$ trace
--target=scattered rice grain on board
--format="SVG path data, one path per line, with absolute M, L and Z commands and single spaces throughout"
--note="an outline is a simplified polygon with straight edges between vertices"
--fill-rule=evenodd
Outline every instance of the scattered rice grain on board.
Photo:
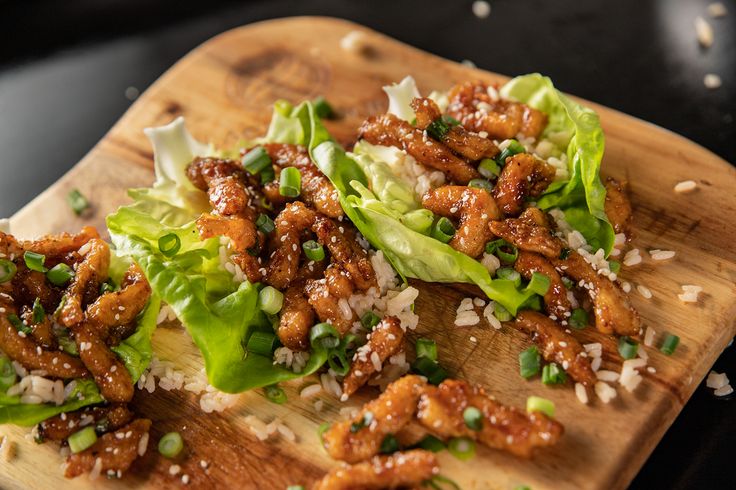
M 644 337 L 644 345 L 649 347 L 652 345 L 656 332 L 652 327 L 648 326 L 646 329 Z
M 719 88 L 722 84 L 722 80 L 719 74 L 709 73 L 704 76 L 703 82 L 705 87 L 712 90 Z
M 588 396 L 586 388 L 580 383 L 576 383 L 575 386 L 575 392 L 576 396 L 581 403 L 583 404 L 587 404 L 589 400 L 588 401 Z
M 648 299 L 652 298 L 652 294 L 650 290 L 646 286 L 642 285 L 637 285 L 637 290 L 644 298 Z
M 623 265 L 627 266 L 631 266 L 636 265 L 642 262 L 642 259 L 640 255 L 640 251 L 635 248 L 626 253 L 623 261 Z
M 674 186 L 674 191 L 677 193 L 688 193 L 694 191 L 697 187 L 697 183 L 692 180 L 685 180 L 687 181 L 682 181 L 678 183 Z
M 728 13 L 727 9 L 723 3 L 719 2 L 715 2 L 707 5 L 707 11 L 708 15 L 712 18 L 716 18 L 725 17 Z
M 474 15 L 478 18 L 486 18 L 490 15 L 491 11 L 491 6 L 489 2 L 482 0 L 475 0 L 472 5 L 472 11 Z
M 709 48 L 713 43 L 714 37 L 713 30 L 710 24 L 701 16 L 697 16 L 694 21 L 694 23 L 697 39 L 700 45 L 705 48 Z
M 667 260 L 672 258 L 676 255 L 676 251 L 666 250 L 653 249 L 649 251 L 650 255 L 653 260 L 658 261 Z
M 604 403 L 608 403 L 617 396 L 616 390 L 605 382 L 600 381 L 595 384 L 594 390 L 596 394 L 600 400 Z

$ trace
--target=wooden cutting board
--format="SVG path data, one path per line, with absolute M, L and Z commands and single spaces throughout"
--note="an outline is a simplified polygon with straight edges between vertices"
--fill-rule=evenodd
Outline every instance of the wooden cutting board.
M 607 139 L 603 173 L 629 180 L 638 232 L 634 244 L 643 251 L 644 264 L 622 270 L 623 279 L 650 287 L 654 298 L 647 300 L 634 291 L 631 296 L 646 325 L 681 336 L 681 343 L 675 355 L 668 358 L 654 349 L 648 349 L 656 374 L 644 372 L 645 380 L 633 395 L 620 388 L 618 397 L 608 406 L 595 399 L 588 407 L 578 403 L 571 387 L 546 388 L 539 380 L 525 381 L 518 374 L 517 354 L 530 345 L 524 335 L 505 327 L 497 332 L 484 323 L 477 327 L 454 328 L 455 309 L 466 293 L 446 285 L 415 284 L 422 290 L 415 309 L 422 319 L 415 334 L 437 339 L 442 363 L 456 376 L 481 384 L 503 402 L 523 407 L 529 394 L 553 399 L 566 432 L 560 444 L 529 461 L 481 447 L 475 459 L 463 464 L 445 453 L 440 455 L 442 473 L 456 480 L 465 489 L 511 489 L 523 484 L 535 488 L 623 488 L 629 483 L 736 331 L 736 231 L 736 170 L 723 160 L 678 135 L 596 104 L 586 103 L 599 112 Z M 128 200 L 124 190 L 152 184 L 152 153 L 142 129 L 167 123 L 182 114 L 195 137 L 223 147 L 265 133 L 272 103 L 281 97 L 295 103 L 324 94 L 343 117 L 327 126 L 342 143 L 351 142 L 363 117 L 387 108 L 382 86 L 413 74 L 423 94 L 474 77 L 497 83 L 507 78 L 436 57 L 344 20 L 324 18 L 292 18 L 259 23 L 226 32 L 187 55 L 150 87 L 101 141 L 76 167 L 12 218 L 12 231 L 23 236 L 77 229 L 90 222 L 103 229 L 104 216 Z M 300 399 L 297 392 L 314 378 L 286 385 L 290 403 L 281 406 L 270 403 L 258 392 L 244 393 L 236 407 L 222 414 L 204 414 L 195 396 L 183 391 L 138 392 L 134 401 L 137 411 L 154 420 L 152 440 L 156 442 L 162 433 L 178 429 L 184 436 L 188 452 L 178 476 L 169 475 L 170 461 L 160 458 L 153 443 L 125 480 L 64 480 L 58 465 L 62 462 L 52 444 L 37 446 L 23 437 L 29 431 L 4 425 L 0 431 L 17 444 L 17 456 L 10 462 L 0 461 L 0 488 L 156 488 L 181 486 L 181 474 L 188 474 L 191 488 L 284 488 L 291 483 L 309 485 L 335 464 L 320 447 L 315 433 L 320 422 L 337 420 L 340 404 L 322 392 L 325 408 L 316 413 L 312 400 Z M 202 368 L 197 350 L 179 325 L 159 327 L 154 339 L 159 358 L 174 361 L 180 369 L 193 374 Z M 250 413 L 269 423 L 276 416 L 297 433 L 295 444 L 278 436 L 261 443 L 249 432 L 243 419 Z M 65 195 L 76 187 L 95 204 L 92 216 L 76 218 L 65 205 Z M 620 370 L 614 342 L 588 329 L 584 340 L 605 343 L 604 366 Z M 699 284 L 705 289 L 699 304 L 683 304 L 676 298 L 682 284 Z M 353 30 L 362 32 L 365 49 L 358 52 L 341 50 L 340 39 Z M 655 248 L 678 251 L 675 259 L 655 264 L 644 250 Z M 698 189 L 690 194 L 674 194 L 673 185 L 688 178 L 698 181 Z M 365 394 L 350 401 L 354 406 L 369 398 Z

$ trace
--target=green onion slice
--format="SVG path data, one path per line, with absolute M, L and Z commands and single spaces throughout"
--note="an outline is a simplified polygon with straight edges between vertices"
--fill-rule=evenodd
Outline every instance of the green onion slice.
M 381 319 L 377 314 L 370 310 L 363 315 L 361 319 L 361 323 L 364 329 L 371 331 L 374 327 L 380 323 Z
M 549 400 L 539 397 L 535 396 L 530 396 L 527 400 L 526 407 L 527 413 L 538 412 L 546 413 L 545 414 L 550 417 L 554 417 L 555 410 L 555 406 L 553 402 Z
M 12 261 L 5 259 L 0 259 L 0 284 L 7 282 L 13 279 L 17 271 L 17 267 Z
M 279 312 L 283 305 L 283 300 L 284 298 L 283 293 L 271 286 L 266 286 L 259 292 L 258 303 L 260 309 L 265 312 L 273 315 Z
M 361 419 L 357 422 L 352 423 L 350 427 L 350 433 L 357 433 L 362 429 L 369 426 L 374 420 L 374 414 L 370 411 L 366 411 Z
M 29 335 L 33 330 L 28 326 L 15 314 L 12 313 L 6 316 L 8 320 L 18 332 L 22 332 L 25 335 Z
M 271 182 L 275 181 L 276 177 L 275 172 L 272 166 L 267 166 L 265 169 L 261 170 L 260 175 L 261 184 L 264 185 Z
M 537 348 L 538 347 L 533 346 L 522 352 L 519 355 L 520 374 L 523 378 L 528 379 L 536 375 L 540 371 L 541 357 Z
M 276 336 L 270 332 L 254 331 L 248 340 L 246 348 L 248 352 L 250 352 L 266 356 L 271 356 L 276 344 Z
M 531 309 L 537 311 L 542 311 L 542 297 L 536 294 L 534 294 L 525 300 L 519 308 L 520 310 L 527 309 Z
M 349 360 L 351 356 L 348 352 L 348 347 L 355 341 L 356 337 L 354 334 L 346 334 L 336 347 L 329 350 L 327 359 L 329 367 L 337 374 L 343 376 L 349 372 L 350 366 L 350 362 Z
M 0 393 L 5 393 L 7 389 L 14 385 L 16 380 L 16 373 L 11 360 L 4 355 L 0 354 Z
M 68 441 L 69 447 L 74 454 L 78 453 L 85 450 L 94 445 L 97 440 L 97 435 L 93 426 L 88 426 L 76 432 L 69 436 Z
M 441 141 L 445 138 L 450 129 L 450 125 L 440 117 L 430 123 L 426 130 L 429 135 L 436 140 Z
M 257 228 L 262 232 L 268 234 L 274 231 L 275 227 L 274 221 L 266 214 L 259 214 L 258 218 L 257 218 L 255 223 Z
M 564 260 L 568 258 L 572 251 L 572 250 L 566 247 L 565 247 L 561 249 L 561 251 L 559 257 L 560 260 Z
M 59 263 L 49 270 L 46 274 L 47 279 L 53 284 L 57 286 L 62 286 L 68 283 L 75 275 L 74 271 L 71 267 L 64 263 Z
M 478 168 L 478 170 L 481 175 L 487 178 L 499 177 L 501 171 L 499 165 L 492 159 L 487 158 L 480 161 Z
M 283 389 L 274 383 L 273 385 L 264 386 L 264 393 L 267 399 L 272 402 L 278 404 L 283 404 L 287 401 L 287 397 Z
M 400 450 L 400 445 L 398 440 L 393 434 L 389 434 L 384 437 L 379 449 L 380 453 L 387 454 L 391 454 Z
M 516 154 L 525 152 L 526 151 L 523 145 L 516 140 L 512 139 L 506 148 L 499 153 L 496 157 L 496 162 L 501 166 L 505 165 L 507 158 Z
M 461 124 L 460 121 L 451 116 L 447 115 L 442 115 L 444 116 L 441 116 L 443 121 L 444 121 L 451 126 L 457 126 Z
M 610 261 L 609 264 L 609 270 L 617 275 L 620 271 L 621 267 L 621 263 L 617 261 Z
M 99 291 L 100 295 L 106 294 L 106 293 L 115 291 L 115 286 L 110 282 L 112 281 L 106 281 L 101 284 L 100 287 Z
M 542 371 L 542 381 L 545 385 L 564 384 L 567 379 L 566 375 L 564 371 L 560 369 L 556 363 L 552 362 L 552 363 L 545 365 Z
M 288 490 L 305 490 L 305 487 L 301 485 L 290 485 L 285 489 Z
M 502 267 L 496 270 L 496 274 L 497 278 L 502 279 L 509 280 L 513 282 L 516 287 L 521 286 L 521 277 L 520 273 L 509 267 Z
M 466 461 L 472 458 L 475 454 L 475 442 L 471 439 L 467 437 L 458 437 L 450 440 L 447 447 L 449 452 L 456 458 L 462 461 Z
M 81 192 L 77 189 L 73 189 L 73 190 L 69 192 L 66 199 L 68 204 L 76 215 L 81 215 L 85 209 L 89 208 L 89 202 Z
M 437 347 L 435 342 L 429 339 L 419 338 L 416 342 L 415 346 L 416 350 L 416 355 L 418 358 L 421 357 L 427 358 L 433 361 L 437 361 L 438 358 Z
M 411 366 L 412 367 L 412 371 L 427 378 L 430 384 L 437 385 L 449 377 L 449 376 L 446 370 L 436 362 L 426 357 L 418 357 Z
M 627 360 L 636 357 L 638 350 L 638 343 L 630 338 L 626 336 L 619 337 L 618 346 L 618 350 L 620 354 L 623 358 Z
M 301 191 L 301 175 L 298 169 L 293 167 L 288 167 L 281 170 L 279 190 L 280 195 L 290 198 L 294 198 L 299 196 Z
M 575 308 L 572 312 L 570 317 L 568 321 L 569 325 L 573 328 L 579 330 L 585 329 L 587 327 L 589 320 L 588 313 L 584 309 L 580 308 Z
M 257 174 L 270 167 L 272 162 L 270 157 L 263 146 L 256 146 L 244 155 L 241 162 L 245 170 L 249 173 L 253 175 Z
M 332 349 L 337 347 L 340 343 L 340 335 L 333 325 L 325 322 L 323 323 L 319 323 L 313 326 L 310 331 L 310 344 L 315 348 L 322 347 L 320 348 Z
M 441 475 L 435 475 L 430 479 L 425 481 L 424 484 L 427 485 L 434 490 L 463 490 L 456 482 L 451 479 Z
M 491 254 L 496 254 L 502 262 L 509 264 L 514 263 L 518 256 L 518 249 L 513 245 L 508 243 L 502 239 L 496 239 L 486 244 L 486 253 Z
M 336 116 L 335 112 L 331 106 L 326 100 L 323 96 L 319 96 L 312 101 L 312 102 L 316 115 L 321 119 L 332 119 Z
M 416 447 L 427 450 L 433 452 L 439 452 L 445 449 L 446 447 L 443 441 L 434 436 L 430 435 L 427 435 L 417 443 Z
M 168 257 L 172 257 L 176 255 L 179 251 L 181 247 L 181 241 L 178 235 L 174 233 L 170 233 L 160 237 L 158 240 L 158 247 L 160 251 L 164 256 Z
M 679 344 L 680 338 L 673 334 L 667 333 L 660 349 L 663 353 L 669 356 L 673 354 Z
M 452 223 L 448 218 L 442 217 L 435 224 L 432 229 L 431 234 L 432 237 L 444 243 L 448 243 L 452 238 L 456 231 Z
M 549 277 L 544 274 L 537 272 L 533 272 L 531 279 L 526 288 L 527 291 L 531 291 L 541 296 L 545 295 L 549 289 L 550 285 L 550 281 Z
M 468 186 L 475 188 L 483 189 L 490 193 L 493 189 L 493 185 L 489 181 L 485 179 L 473 179 L 469 181 Z
M 180 454 L 184 447 L 183 440 L 179 432 L 169 432 L 160 438 L 158 445 L 158 452 L 165 457 L 170 459 L 174 458 Z
M 41 303 L 39 298 L 37 297 L 34 301 L 32 308 L 32 318 L 33 324 L 38 324 L 42 323 L 45 319 L 45 311 Z
M 483 421 L 483 416 L 480 410 L 475 407 L 470 406 L 466 408 L 463 412 L 463 416 L 466 426 L 470 429 L 474 431 L 479 431 L 482 429 Z
M 325 251 L 323 246 L 317 242 L 313 240 L 309 240 L 302 244 L 302 248 L 304 252 L 308 259 L 317 262 L 324 260 L 325 256 Z
M 494 302 L 494 315 L 498 320 L 502 322 L 509 321 L 513 318 L 510 312 L 498 302 Z
M 24 251 L 24 260 L 27 267 L 31 270 L 45 273 L 48 269 L 44 266 L 45 260 L 45 255 L 36 253 L 31 251 Z

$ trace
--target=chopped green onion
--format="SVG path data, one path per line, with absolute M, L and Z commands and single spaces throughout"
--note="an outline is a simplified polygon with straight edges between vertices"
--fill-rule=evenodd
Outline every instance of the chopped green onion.
M 272 166 L 267 166 L 265 169 L 261 170 L 260 175 L 261 184 L 264 185 L 275 181 L 276 177 L 275 172 Z
M 497 177 L 500 173 L 500 168 L 498 164 L 492 159 L 487 158 L 480 161 L 478 168 L 478 170 L 481 175 L 487 178 Z
M 540 412 L 544 413 L 550 417 L 554 417 L 555 410 L 555 406 L 553 402 L 549 400 L 539 397 L 535 396 L 530 396 L 527 400 L 526 409 L 528 413 L 536 412 Z
M 444 116 L 441 116 L 443 120 L 451 126 L 456 126 L 461 124 L 460 121 L 451 116 L 447 115 L 442 115 Z
M 325 251 L 323 246 L 317 242 L 313 240 L 309 240 L 302 244 L 302 248 L 304 252 L 308 259 L 317 262 L 324 260 L 325 256 Z
M 663 353 L 669 356 L 673 354 L 677 347 L 679 343 L 680 339 L 678 336 L 668 333 L 667 333 L 660 349 Z
M 40 301 L 40 298 L 37 297 L 34 301 L 32 308 L 32 318 L 33 324 L 38 324 L 42 323 L 45 319 L 45 311 Z
M 542 371 L 542 382 L 547 385 L 556 384 L 564 384 L 567 379 L 565 372 L 558 367 L 555 362 L 545 365 Z
M 550 281 L 549 277 L 544 274 L 537 272 L 533 272 L 531 279 L 526 288 L 527 291 L 532 291 L 537 294 L 541 296 L 545 295 L 549 289 L 550 285 Z
M 349 372 L 351 355 L 348 351 L 348 347 L 355 342 L 356 336 L 353 334 L 346 334 L 339 342 L 338 346 L 328 351 L 328 357 L 327 361 L 330 368 L 338 375 L 343 376 Z
M 260 146 L 256 146 L 243 156 L 242 161 L 242 165 L 247 172 L 253 175 L 257 174 L 270 167 L 272 162 L 270 157 L 264 147 Z
M 468 184 L 469 187 L 477 188 L 485 190 L 490 193 L 493 189 L 493 185 L 489 181 L 485 179 L 471 179 Z
M 613 273 L 618 274 L 620 271 L 621 267 L 621 263 L 617 261 L 610 261 L 609 264 L 609 270 Z
M 390 454 L 396 452 L 400 450 L 400 445 L 398 439 L 392 434 L 387 434 L 384 438 L 379 449 L 380 453 L 386 454 Z
M 16 373 L 11 360 L 5 356 L 0 354 L 0 393 L 5 393 L 7 389 L 14 385 L 16 380 Z
M 513 282 L 516 287 L 521 286 L 521 277 L 520 273 L 509 267 L 501 267 L 496 270 L 496 274 L 497 278 L 502 279 L 509 280 Z
M 106 294 L 106 293 L 115 291 L 115 286 L 110 282 L 112 281 L 107 281 L 102 283 L 101 283 L 99 291 L 100 296 L 101 295 Z
M 321 442 L 324 442 L 323 438 L 323 434 L 328 430 L 330 429 L 330 425 L 328 422 L 324 422 L 319 425 L 319 426 L 317 430 L 317 434 Z
M 524 485 L 520 485 L 514 488 L 516 489 L 513 490 L 530 490 L 532 489 L 528 486 Z
M 638 343 L 630 338 L 626 336 L 621 336 L 618 342 L 618 350 L 623 359 L 628 359 L 626 360 L 636 357 L 638 350 Z
M 312 101 L 314 109 L 316 115 L 321 119 L 330 119 L 334 118 L 336 114 L 330 104 L 326 100 L 323 96 L 319 96 Z
M 542 311 L 542 297 L 536 294 L 534 294 L 525 300 L 519 308 L 520 309 L 531 309 L 537 311 Z
M 566 247 L 563 247 L 561 250 L 559 257 L 560 260 L 564 260 L 567 259 L 572 251 L 572 250 Z
M 8 320 L 18 332 L 22 332 L 25 335 L 29 335 L 33 330 L 25 324 L 16 314 L 10 314 L 6 316 Z
M 285 489 L 288 490 L 305 490 L 305 487 L 301 485 L 290 485 Z
M 462 490 L 462 488 L 454 481 L 449 478 L 445 477 L 441 475 L 435 475 L 430 479 L 425 481 L 423 485 L 428 485 L 434 490 Z
M 264 387 L 264 393 L 267 399 L 272 402 L 278 404 L 283 404 L 287 401 L 287 397 L 285 393 L 282 388 L 275 384 Z
M 299 197 L 301 190 L 301 175 L 298 169 L 294 167 L 288 167 L 281 170 L 279 190 L 280 195 L 291 198 Z
M 481 411 L 475 407 L 470 406 L 466 408 L 463 412 L 463 416 L 466 426 L 470 429 L 474 431 L 480 431 L 482 428 L 482 421 L 483 417 Z
M 255 331 L 248 340 L 246 348 L 248 352 L 250 352 L 266 356 L 271 356 L 273 352 L 276 342 L 276 336 L 270 332 Z
M 381 320 L 381 318 L 371 310 L 369 310 L 363 315 L 361 319 L 361 323 L 364 329 L 371 331 Z
M 319 347 L 328 349 L 332 349 L 336 347 L 340 344 L 340 335 L 333 325 L 326 323 L 318 323 L 311 328 L 310 333 L 310 344 L 315 348 Z
M 361 419 L 357 422 L 352 423 L 350 427 L 350 433 L 357 433 L 362 429 L 369 426 L 374 420 L 374 414 L 370 411 L 366 411 Z
M 417 443 L 416 447 L 427 450 L 433 452 L 440 452 L 446 448 L 445 444 L 441 440 L 434 436 L 430 435 L 427 435 Z
M 71 452 L 75 454 L 85 450 L 94 445 L 97 440 L 97 435 L 93 426 L 88 426 L 72 434 L 68 438 L 68 442 Z
M 24 251 L 24 260 L 27 267 L 31 270 L 45 273 L 48 269 L 44 266 L 45 260 L 45 255 L 36 253 L 31 251 Z
M 505 263 L 514 263 L 518 256 L 518 248 L 502 239 L 496 239 L 486 244 L 486 253 L 491 254 L 495 254 Z
M 89 202 L 81 192 L 77 189 L 73 189 L 67 196 L 67 203 L 72 209 L 76 215 L 81 215 L 85 209 L 89 208 Z
M 268 234 L 275 230 L 275 226 L 273 221 L 268 215 L 261 213 L 258 217 L 255 223 L 257 228 L 263 233 Z
M 584 329 L 587 327 L 589 320 L 588 313 L 584 309 L 580 308 L 574 308 L 568 321 L 568 322 L 571 327 L 578 330 Z
M 17 271 L 17 267 L 12 261 L 5 259 L 0 259 L 0 284 L 10 281 L 15 275 Z
M 62 286 L 69 282 L 73 278 L 75 274 L 73 269 L 64 263 L 59 263 L 49 270 L 46 274 L 47 279 L 53 284 L 57 286 Z
M 450 125 L 441 118 L 437 118 L 437 119 L 431 122 L 426 129 L 426 131 L 430 136 L 436 140 L 441 141 L 445 138 L 450 129 Z
M 258 303 L 259 308 L 266 313 L 274 315 L 280 311 L 283 305 L 284 296 L 281 292 L 271 286 L 266 286 L 259 292 Z
M 438 357 L 437 348 L 436 343 L 429 339 L 421 338 L 417 340 L 415 345 L 417 358 L 422 357 L 428 358 L 433 361 L 437 361 Z
M 475 454 L 475 442 L 471 439 L 467 437 L 459 437 L 457 438 L 452 438 L 449 442 L 447 447 L 449 452 L 456 458 L 462 461 L 466 461 L 472 458 Z
M 494 302 L 494 315 L 498 320 L 502 322 L 509 321 L 513 318 L 510 312 L 498 302 Z
M 178 432 L 168 432 L 159 441 L 158 446 L 158 450 L 160 454 L 167 458 L 172 459 L 180 454 L 184 447 L 183 439 Z
M 538 350 L 534 345 L 526 350 L 521 352 L 518 357 L 520 368 L 520 374 L 523 378 L 528 379 L 534 376 L 539 372 L 541 361 L 541 357 Z
M 430 384 L 437 385 L 449 377 L 449 376 L 445 369 L 440 366 L 437 362 L 425 357 L 418 357 L 411 366 L 413 371 L 414 372 L 427 378 Z
M 498 164 L 502 166 L 505 165 L 507 158 L 516 154 L 525 152 L 526 151 L 523 145 L 521 145 L 516 139 L 512 139 L 506 148 L 499 153 L 495 159 Z
M 561 279 L 566 289 L 572 289 L 574 286 L 574 282 L 568 278 L 563 276 Z
M 448 243 L 452 238 L 456 231 L 452 223 L 448 218 L 442 217 L 435 224 L 432 229 L 431 236 L 436 239 L 444 243 Z
M 168 257 L 172 257 L 176 255 L 179 251 L 181 247 L 181 241 L 178 235 L 174 233 L 170 233 L 160 237 L 158 240 L 158 247 L 160 251 L 164 256 Z

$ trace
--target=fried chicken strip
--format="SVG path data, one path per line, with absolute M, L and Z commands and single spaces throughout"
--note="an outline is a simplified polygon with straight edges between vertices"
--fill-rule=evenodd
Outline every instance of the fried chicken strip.
M 633 214 L 630 201 L 626 193 L 626 183 L 618 181 L 609 177 L 606 181 L 605 187 L 606 189 L 606 195 L 604 209 L 607 216 L 616 233 L 623 233 L 630 238 L 631 232 L 631 225 Z
M 329 455 L 334 459 L 353 463 L 366 460 L 379 452 L 381 444 L 386 436 L 397 432 L 411 421 L 417 409 L 417 402 L 426 385 L 425 379 L 415 375 L 407 375 L 391 383 L 379 397 L 365 404 L 359 413 L 351 420 L 334 423 L 323 435 L 323 444 Z
M 530 280 L 534 272 L 543 274 L 550 280 L 550 284 L 549 288 L 544 296 L 544 304 L 546 313 L 561 320 L 567 319 L 571 313 L 571 304 L 567 294 L 567 290 L 559 274 L 552 264 L 542 256 L 536 253 L 520 250 L 514 265 L 514 269 L 522 275 L 525 279 Z
M 379 116 L 372 116 L 363 123 L 359 131 L 359 137 L 372 144 L 387 146 L 393 146 L 404 150 L 421 164 L 442 171 L 450 180 L 462 184 L 466 184 L 471 180 L 481 176 L 476 169 L 450 151 L 448 147 L 425 136 L 423 131 L 402 120 L 391 114 L 386 114 Z
M 522 211 L 525 201 L 528 197 L 537 197 L 549 186 L 555 175 L 554 167 L 528 153 L 520 153 L 507 158 L 496 185 L 493 190 L 493 196 L 497 204 L 504 214 L 511 216 L 516 216 Z
M 108 433 L 99 438 L 92 446 L 85 450 L 69 456 L 66 463 L 65 477 L 73 478 L 85 473 L 89 473 L 98 465 L 101 475 L 114 474 L 119 477 L 118 472 L 122 473 L 126 471 L 137 457 L 144 455 L 148 441 L 148 433 L 151 423 L 149 419 L 138 419 L 114 432 Z
M 275 225 L 275 233 L 272 239 L 275 249 L 270 258 L 265 277 L 266 283 L 280 290 L 284 290 L 295 277 L 298 271 L 301 252 L 301 237 L 303 232 L 310 229 L 317 218 L 317 213 L 307 207 L 301 202 L 294 202 L 287 205 L 279 214 L 274 221 Z
M 134 392 L 133 382 L 130 373 L 117 355 L 111 351 L 101 336 L 96 326 L 89 321 L 85 321 L 72 327 L 80 358 L 92 375 L 102 394 L 108 402 L 127 402 L 132 399 Z
M 559 257 L 564 247 L 562 241 L 554 235 L 550 228 L 540 224 L 540 215 L 541 211 L 535 208 L 528 208 L 517 218 L 509 218 L 499 221 L 493 221 L 488 225 L 493 234 L 514 245 L 521 250 L 540 254 L 548 258 Z
M 143 272 L 137 264 L 132 263 L 124 275 L 121 284 L 121 290 L 113 292 L 108 292 L 98 297 L 96 301 L 87 307 L 87 319 L 103 327 L 107 330 L 114 326 L 125 325 L 134 321 L 137 316 L 145 307 L 151 295 L 151 288 Z
M 66 290 L 64 303 L 59 318 L 59 322 L 66 327 L 71 327 L 80 323 L 84 320 L 83 303 L 86 294 L 90 291 L 96 294 L 101 283 L 107 279 L 110 260 L 109 246 L 101 239 L 93 238 L 87 244 L 88 249 L 82 261 L 78 264 L 74 277 Z
M 38 435 L 42 440 L 63 441 L 84 426 L 93 425 L 99 433 L 115 430 L 129 423 L 133 419 L 133 414 L 124 404 L 113 404 L 109 406 L 101 407 L 87 408 L 54 416 L 38 424 Z
M 422 206 L 438 215 L 452 219 L 459 220 L 456 233 L 448 244 L 453 248 L 474 258 L 481 255 L 487 242 L 493 237 L 488 224 L 493 220 L 500 219 L 501 215 L 490 193 L 484 189 L 472 187 L 454 186 L 444 186 L 434 189 L 430 189 L 422 198 Z
M 469 384 L 463 381 L 449 379 L 444 381 L 437 387 L 427 386 L 419 402 L 419 410 L 417 416 L 422 425 L 439 436 L 445 438 L 465 436 L 475 439 L 488 446 L 504 450 L 518 456 L 530 457 L 536 447 L 550 446 L 556 444 L 563 432 L 562 425 L 540 412 L 526 413 L 512 407 L 505 406 L 486 395 L 483 389 Z M 474 407 L 482 413 L 482 424 L 479 431 L 472 430 L 466 424 L 463 414 L 467 407 Z
M 101 239 L 98 232 L 94 227 L 86 226 L 78 233 L 74 234 L 66 233 L 62 233 L 54 235 L 48 235 L 32 241 L 23 241 L 19 243 L 24 250 L 32 251 L 46 256 L 48 258 L 57 258 L 69 253 L 77 251 L 88 242 L 93 239 Z
M 309 349 L 309 332 L 314 323 L 315 314 L 304 292 L 305 285 L 305 281 L 295 281 L 284 291 L 284 300 L 282 309 L 280 313 L 279 324 L 277 330 L 277 334 L 282 344 L 292 350 L 297 351 L 305 351 Z
M 253 194 L 246 185 L 250 182 L 251 186 L 256 183 L 242 168 L 238 162 L 231 160 L 196 157 L 187 168 L 187 175 L 191 182 L 199 189 L 207 192 L 211 206 L 218 213 L 223 216 L 232 216 L 237 215 L 252 221 L 256 218 L 253 200 Z
M 372 287 L 377 287 L 376 276 L 367 251 L 361 247 L 357 240 L 355 229 L 347 223 L 339 223 L 329 218 L 317 214 L 312 229 L 318 237 L 318 241 L 329 250 L 332 263 L 337 265 L 347 273 L 350 279 L 359 290 L 365 291 Z
M 309 303 L 312 307 L 321 321 L 331 323 L 338 331 L 342 335 L 349 331 L 356 319 L 354 313 L 349 307 L 347 300 L 354 291 L 354 286 L 349 275 L 342 268 L 332 265 L 325 272 L 325 278 L 317 280 L 308 280 L 305 290 Z
M 460 125 L 450 126 L 441 142 L 455 152 L 471 161 L 476 161 L 485 158 L 492 158 L 499 153 L 499 149 L 494 145 L 492 141 L 475 133 L 468 131 Z M 434 122 L 442 117 L 441 111 L 435 102 L 428 98 L 415 98 L 411 103 L 411 107 L 414 109 L 416 117 L 416 125 L 420 130 L 425 130 Z
M 369 335 L 366 343 L 358 349 L 354 356 L 348 373 L 343 380 L 343 393 L 348 396 L 352 395 L 355 391 L 366 383 L 371 376 L 377 371 L 373 359 L 373 354 L 377 354 L 380 366 L 390 357 L 400 353 L 404 348 L 404 333 L 399 319 L 393 315 L 381 320 L 373 329 Z
M 582 345 L 575 337 L 565 331 L 563 327 L 543 314 L 529 310 L 520 311 L 513 322 L 514 327 L 530 334 L 534 342 L 540 347 L 543 358 L 549 362 L 556 362 L 570 375 L 573 380 L 582 384 L 587 387 L 593 387 L 597 379 Z
M 439 473 L 439 466 L 435 455 L 428 451 L 418 449 L 404 452 L 398 452 L 388 456 L 375 456 L 371 460 L 351 465 L 343 465 L 331 471 L 315 486 L 315 490 L 373 490 L 407 488 L 417 488 L 422 482 L 431 478 Z

